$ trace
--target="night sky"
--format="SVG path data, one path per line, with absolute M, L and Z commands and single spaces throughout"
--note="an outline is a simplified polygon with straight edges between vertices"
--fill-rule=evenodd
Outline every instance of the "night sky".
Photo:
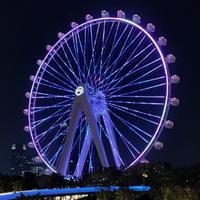
M 30 90 L 31 84 L 28 78 L 31 74 L 35 74 L 37 69 L 36 60 L 44 57 L 46 52 L 45 47 L 48 44 L 53 44 L 57 39 L 57 33 L 61 31 L 65 33 L 70 30 L 70 22 L 74 21 L 81 23 L 85 21 L 85 14 L 89 13 L 95 17 L 100 17 L 100 13 L 103 8 L 109 11 L 111 16 L 116 16 L 116 11 L 120 9 L 124 10 L 129 18 L 136 13 L 142 17 L 142 22 L 144 26 L 151 21 L 156 27 L 156 32 L 155 36 L 165 36 L 168 40 L 168 45 L 165 52 L 175 54 L 177 59 L 176 64 L 171 66 L 173 72 L 181 76 L 181 85 L 173 87 L 173 95 L 180 98 L 180 106 L 175 108 L 170 109 L 169 116 L 175 123 L 175 127 L 171 130 L 164 130 L 160 140 L 164 142 L 164 149 L 161 151 L 152 150 L 147 157 L 151 162 L 158 162 L 162 161 L 171 163 L 176 166 L 188 166 L 194 164 L 200 163 L 200 147 L 199 143 L 200 139 L 200 133 L 199 129 L 200 119 L 199 115 L 200 111 L 200 91 L 199 86 L 200 66 L 199 61 L 200 53 L 199 49 L 200 45 L 199 39 L 200 33 L 200 15 L 198 1 L 193 0 L 187 1 L 166 1 L 132 0 L 114 1 L 108 0 L 104 1 L 62 0 L 53 1 L 45 0 L 40 1 L 36 0 L 26 0 L 15 1 L 7 0 L 0 3 L 1 23 L 0 33 L 1 35 L 0 39 L 1 43 L 0 52 L 1 61 L 0 65 L 1 71 L 0 85 L 1 95 L 0 101 L 1 105 L 0 126 L 0 132 L 1 136 L 0 143 L 0 173 L 7 173 L 10 163 L 10 151 L 12 143 L 27 143 L 31 138 L 23 131 L 23 127 L 27 124 L 27 118 L 22 114 L 22 110 L 27 107 L 28 102 L 24 95 L 25 92 Z

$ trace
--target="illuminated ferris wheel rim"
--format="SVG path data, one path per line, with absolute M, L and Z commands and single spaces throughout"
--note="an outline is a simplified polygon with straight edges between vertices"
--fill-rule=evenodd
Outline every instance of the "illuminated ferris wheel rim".
M 170 98 L 168 78 L 169 75 L 168 70 L 164 57 L 160 48 L 157 44 L 156 42 L 150 34 L 143 28 L 137 24 L 131 21 L 125 19 L 119 18 L 110 17 L 107 17 L 103 18 L 98 18 L 84 23 L 78 26 L 67 33 L 60 38 L 51 49 L 47 54 L 42 63 L 41 63 L 34 80 L 33 83 L 30 96 L 31 95 L 32 96 L 33 91 L 35 84 L 37 85 L 37 89 L 39 85 L 38 83 L 36 84 L 36 79 L 45 61 L 52 53 L 57 45 L 60 45 L 60 42 L 69 35 L 75 31 L 80 29 L 82 27 L 89 25 L 99 21 L 105 22 L 104 21 L 112 22 L 112 20 L 117 21 L 118 21 L 130 24 L 136 27 L 145 33 L 150 39 L 153 43 L 157 49 L 161 57 L 165 72 L 166 82 L 166 88 L 165 103 L 163 111 L 159 125 L 155 133 L 150 142 L 141 155 L 132 163 L 126 169 L 137 163 L 138 160 L 146 154 L 148 153 L 147 151 L 152 144 L 156 137 L 159 137 L 159 132 L 163 131 L 162 130 L 162 123 L 164 119 L 165 115 L 167 118 L 167 113 L 166 113 L 168 105 L 168 99 Z M 51 167 L 45 160 L 41 154 L 38 149 L 38 146 L 35 144 L 31 126 L 30 126 L 31 136 L 34 143 L 34 145 L 37 151 L 41 158 L 49 168 L 55 172 L 57 171 Z M 31 100 L 30 98 L 29 107 L 29 118 L 30 120 L 30 110 Z M 45 69 L 47 66 L 46 64 L 42 71 L 44 72 L 40 75 L 42 76 L 45 71 Z M 29 125 L 30 125 L 30 121 L 29 120 Z
M 82 24 L 77 26 L 67 33 L 62 35 L 62 36 L 55 44 L 47 54 L 43 60 L 40 64 L 39 62 L 40 66 L 34 78 L 30 94 L 30 97 L 34 96 L 33 95 L 33 90 L 35 89 L 35 85 L 36 85 L 36 89 L 35 91 L 37 92 L 41 78 L 38 82 L 38 77 L 42 77 L 47 65 L 42 66 L 44 64 L 46 60 L 50 61 L 54 52 L 56 47 L 60 45 L 61 41 L 65 38 L 66 38 L 74 32 L 83 30 L 85 28 L 89 25 L 95 24 L 97 22 L 111 22 L 116 21 L 126 23 L 131 25 L 139 29 L 146 35 L 147 35 L 158 51 L 161 58 L 165 73 L 166 87 L 165 103 L 164 104 L 163 110 L 159 124 L 156 131 L 153 136 L 151 140 L 147 146 L 137 159 L 132 162 L 129 166 L 124 169 L 126 169 L 130 167 L 134 164 L 138 162 L 138 160 L 146 155 L 151 148 L 153 142 L 160 134 L 164 125 L 163 124 L 167 116 L 169 106 L 170 92 L 169 75 L 168 68 L 161 50 L 157 43 L 153 38 L 146 30 L 136 23 L 132 21 L 127 20 L 123 18 L 107 17 L 103 17 L 101 18 L 93 19 Z M 28 109 L 29 123 L 29 128 L 34 146 L 38 153 L 38 154 L 43 161 L 52 171 L 56 172 L 56 170 L 50 166 L 48 162 L 46 161 L 41 153 L 38 148 L 38 144 L 37 146 L 34 139 L 34 134 L 31 125 L 31 118 L 30 113 L 32 103 L 33 104 L 35 104 L 36 99 L 29 98 L 29 103 Z M 48 60 L 49 55 L 51 58 Z M 57 51 L 60 47 L 56 50 Z M 42 73 L 39 72 L 42 71 Z M 36 82 L 37 79 L 37 84 Z

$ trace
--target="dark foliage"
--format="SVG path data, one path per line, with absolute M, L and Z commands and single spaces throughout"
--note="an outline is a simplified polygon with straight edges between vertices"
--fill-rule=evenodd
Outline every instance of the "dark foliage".
M 44 175 L 42 176 L 37 176 L 31 173 L 27 173 L 22 177 L 11 176 L 5 175 L 0 175 L 0 192 L 19 191 L 24 190 L 48 188 L 56 188 L 90 186 L 111 186 L 117 185 L 122 187 L 120 191 L 107 192 L 109 191 L 103 191 L 94 195 L 90 195 L 83 199 L 92 199 L 90 200 L 99 199 L 110 199 L 110 200 L 114 199 L 118 200 L 122 199 L 147 200 L 152 200 L 154 199 L 159 200 L 164 199 L 179 200 L 191 199 L 196 200 L 200 199 L 200 194 L 199 190 L 200 186 L 200 164 L 189 168 L 174 168 L 168 164 L 161 163 L 159 164 L 145 164 L 136 166 L 132 168 L 125 172 L 116 171 L 114 168 L 105 169 L 102 171 L 97 171 L 91 174 L 86 175 L 80 179 L 76 179 L 66 180 L 58 174 L 53 174 L 49 176 Z M 151 189 L 148 193 L 143 193 L 128 191 L 126 187 L 130 185 L 151 185 Z M 31 199 L 22 195 L 17 199 Z M 37 196 L 33 198 L 37 200 Z

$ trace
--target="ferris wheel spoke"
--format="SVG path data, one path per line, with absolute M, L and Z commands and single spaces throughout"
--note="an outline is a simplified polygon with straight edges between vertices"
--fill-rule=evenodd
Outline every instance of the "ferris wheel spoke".
M 125 41 L 121 49 L 117 58 L 113 63 L 108 66 L 107 67 L 105 71 L 105 75 L 107 72 L 108 71 L 109 71 L 111 67 L 111 71 L 110 74 L 112 74 L 114 69 L 115 69 L 116 64 L 119 59 L 120 59 L 122 54 L 124 53 L 122 52 L 126 51 L 127 48 L 124 50 L 125 46 L 126 48 L 127 42 L 129 39 L 131 34 L 134 29 L 134 27 L 132 27 L 128 34 L 128 36 L 127 36 Z
M 69 74 L 72 74 L 74 78 L 73 80 L 76 81 L 76 84 L 75 84 L 75 81 L 74 83 L 75 85 L 78 84 L 79 84 L 76 73 L 75 73 L 69 58 L 65 49 L 63 43 L 60 43 L 61 48 L 63 53 L 64 53 L 66 61 L 67 61 L 68 65 L 67 64 L 65 65 L 67 70 L 71 73 Z
M 85 70 L 87 66 L 86 57 L 86 51 L 85 50 L 86 46 L 85 48 L 86 43 L 85 45 L 86 42 L 84 42 L 84 48 L 83 45 L 81 42 L 80 36 L 78 31 L 76 31 L 76 36 L 77 34 L 78 41 L 80 48 L 83 58 L 83 63 L 84 61 L 82 68 L 84 69 L 80 71 L 82 71 L 82 74 L 84 82 L 86 81 L 85 72 Z M 85 37 L 86 31 L 84 31 L 84 40 L 86 41 L 86 38 Z
M 103 64 L 103 65 L 107 66 L 106 69 L 108 69 L 110 65 L 109 63 L 110 63 L 112 55 L 116 49 L 117 46 L 122 39 L 128 27 L 128 26 L 127 24 L 125 28 L 124 28 L 122 33 L 118 36 L 118 32 L 119 26 L 120 25 L 118 22 L 117 27 L 117 28 L 115 32 L 113 42 L 112 41 L 112 46 L 110 52 L 108 56 Z M 104 73 L 103 78 L 104 79 L 106 75 L 106 73 Z M 117 40 L 117 36 L 119 37 Z
M 50 105 L 50 106 L 48 105 L 49 106 L 42 105 L 44 106 L 32 106 L 31 109 L 31 114 L 42 111 L 47 109 L 51 109 L 52 107 L 51 106 L 56 106 L 60 105 L 64 106 L 65 105 L 71 101 L 71 99 L 67 99 L 60 101 Z
M 132 62 L 134 59 L 127 63 L 122 66 L 119 70 L 118 72 L 114 77 L 110 83 L 106 88 L 109 89 L 107 88 L 111 88 L 111 86 L 114 82 L 115 83 L 112 87 L 112 88 L 116 86 L 119 82 L 131 75 L 132 75 L 138 71 L 140 71 L 140 70 L 152 65 L 153 64 L 159 61 L 160 59 L 161 58 L 156 59 L 149 63 L 139 68 L 137 68 L 140 64 L 146 60 L 156 49 L 154 48 L 153 50 L 148 53 L 145 57 L 130 70 L 129 71 L 126 75 L 121 77 L 122 78 L 117 78 L 117 77 L 125 66 L 130 64 L 130 62 Z M 110 78 L 112 77 L 107 77 Z
M 149 138 L 153 137 L 145 131 L 135 125 L 134 125 L 121 117 L 115 113 L 115 112 L 110 109 L 109 110 L 113 115 L 114 116 L 121 122 L 125 125 L 127 125 L 125 126 L 133 132 L 131 133 L 133 133 L 140 137 L 141 139 L 147 143 L 150 142 L 144 138 L 140 133 L 142 133 L 144 135 L 148 136 Z
M 32 108 L 31 114 L 37 114 L 39 112 L 47 110 L 45 109 L 49 109 L 51 108 L 43 107 L 34 107 L 36 108 Z
M 134 146 L 134 145 L 129 142 L 118 129 L 115 125 L 114 128 L 116 132 L 117 133 L 119 133 L 117 134 L 121 137 L 120 138 L 127 148 L 135 160 L 136 156 L 133 151 L 134 150 L 136 152 L 139 154 L 140 153 Z M 131 148 L 133 149 L 132 151 Z
M 158 125 L 158 122 L 156 122 L 152 120 L 148 119 L 145 117 L 141 116 L 137 114 L 131 113 L 129 112 L 133 109 L 129 109 L 126 107 L 110 103 L 109 105 L 112 107 L 114 107 L 114 108 L 119 110 L 123 112 L 133 116 L 137 118 L 139 118 L 145 121 L 149 122 L 153 124 Z M 150 115 L 144 114 L 148 116 Z
M 163 99 L 166 97 L 164 96 L 154 96 L 148 95 L 150 96 L 140 95 L 135 95 L 131 96 L 127 95 L 113 95 L 109 97 L 108 98 L 108 99 L 119 98 L 124 98 L 122 97 L 127 98 L 145 98 L 143 99 L 148 98 L 146 99 L 150 98 Z
M 67 111 L 63 112 L 61 116 L 46 130 L 36 136 L 35 138 L 39 141 L 43 138 L 41 137 L 48 136 L 46 135 L 50 133 L 49 132 L 58 127 L 60 127 L 60 124 L 66 123 L 70 118 L 70 116 L 66 118 L 66 115 L 70 115 L 69 114 L 71 110 L 70 111 L 70 107 Z
M 153 117 L 158 119 L 162 118 L 158 115 L 157 115 L 150 113 L 144 112 L 140 110 L 136 109 L 129 108 L 125 106 L 120 105 L 116 105 L 116 103 L 114 106 L 120 107 L 120 108 L 128 111 L 132 111 L 132 112 L 144 115 L 149 117 Z M 111 104 L 112 106 L 112 103 Z
M 65 135 L 66 135 L 66 133 L 68 129 L 68 127 L 66 127 L 65 129 L 64 127 L 64 131 L 62 128 L 60 128 L 55 135 L 55 132 L 54 135 L 51 141 L 52 142 L 50 142 L 43 148 L 43 152 L 45 150 L 44 154 L 45 153 L 46 153 L 50 147 L 60 136 Z M 46 134 L 41 135 L 43 136 L 42 138 L 40 137 L 39 141 L 40 140 L 43 138 L 44 138 L 45 135 L 46 137 L 48 133 L 49 135 L 49 131 L 51 131 L 59 126 L 60 126 L 60 121 L 59 124 L 58 125 L 58 120 L 59 122 L 61 118 L 62 118 L 68 113 L 66 112 L 57 120 L 56 121 L 48 130 L 44 132 Z M 63 121 L 61 123 L 69 120 L 70 118 L 69 116 L 67 119 L 63 119 Z
M 87 56 L 86 52 L 87 48 L 87 29 L 85 29 L 84 32 L 84 36 L 83 51 L 83 55 L 85 64 L 84 67 L 84 71 L 83 71 L 85 79 L 84 81 L 86 82 L 87 79 L 86 78 L 87 64 L 86 54 Z M 81 41 L 80 42 L 81 44 Z
M 106 88 L 108 89 L 109 88 L 114 87 L 120 82 L 124 79 L 131 75 L 132 75 L 137 71 L 142 70 L 140 69 L 144 68 L 144 66 L 139 68 L 138 70 L 137 67 L 149 57 L 156 49 L 157 48 L 153 48 L 153 50 L 152 50 L 137 64 L 131 69 L 130 69 L 128 73 L 120 78 L 116 78 L 124 67 L 125 67 L 130 64 L 130 61 L 131 63 L 134 59 L 134 58 L 128 62 L 127 62 L 122 66 L 118 72 L 114 77 L 114 78 L 110 80 L 112 80 Z M 146 67 L 154 63 L 154 61 L 157 61 L 157 59 L 153 61 L 148 65 L 149 64 L 146 64 L 145 68 Z M 112 87 L 111 85 L 115 82 L 115 83 Z M 107 77 L 110 78 L 112 77 Z
M 135 81 L 131 83 L 137 83 L 137 81 L 153 73 L 157 70 L 161 68 L 163 65 L 161 64 L 155 67 L 151 70 L 147 72 L 142 75 L 141 75 L 137 78 L 133 80 Z M 134 73 L 135 73 L 135 72 L 134 71 Z
M 55 114 L 55 113 L 51 115 L 48 117 L 35 121 L 34 120 L 34 124 L 32 121 L 32 124 L 31 122 L 32 128 L 35 128 L 42 125 L 43 123 L 50 119 L 52 119 L 63 115 L 65 112 L 63 112 L 61 113 Z
M 119 135 L 120 135 L 121 139 L 129 151 L 135 160 L 136 156 L 133 152 L 134 149 L 135 153 L 136 151 L 138 155 L 140 152 L 135 148 L 133 144 L 132 144 L 121 134 L 119 130 L 115 127 L 114 129 L 116 130 Z
M 80 66 L 80 59 L 79 50 L 77 38 L 77 34 L 74 34 L 72 31 L 72 37 L 74 49 L 76 61 L 77 61 L 78 71 L 78 73 L 80 78 L 81 84 L 83 81 L 82 76 L 82 72 Z
M 47 145 L 43 147 L 42 150 L 44 154 L 46 154 L 53 143 L 56 142 L 57 139 L 61 136 L 62 136 L 64 131 L 62 132 L 61 133 L 61 129 L 59 129 L 53 138 L 53 139 L 50 140 L 52 141 L 47 143 L 49 144 L 45 144 Z
M 124 104 L 128 104 L 141 105 L 156 105 L 161 106 L 159 105 L 164 105 L 164 103 L 160 102 L 142 102 L 128 101 L 123 100 L 121 101 L 113 100 L 108 101 L 112 103 Z
M 52 88 L 58 90 L 64 91 L 65 92 L 74 93 L 74 90 L 68 89 L 65 87 L 63 87 L 55 83 L 49 81 L 43 78 L 43 79 L 40 80 L 42 81 L 38 81 L 35 83 L 40 84 L 48 88 Z
M 144 117 L 140 116 L 137 114 L 132 113 L 128 110 L 127 109 L 123 109 L 119 106 L 115 104 L 110 103 L 109 105 L 112 107 L 114 107 L 114 108 L 119 110 L 123 112 L 128 114 L 137 118 L 139 118 L 147 122 L 149 122 L 153 124 L 158 125 L 159 123 L 148 119 Z
M 89 60 L 88 56 L 88 52 L 90 48 L 89 44 L 91 44 L 91 43 L 88 38 L 88 35 L 91 34 L 87 32 L 89 32 L 88 28 L 85 28 L 84 31 L 84 45 L 83 43 L 84 47 L 83 46 L 84 53 L 84 57 L 86 64 L 85 63 L 84 74 L 85 78 L 84 82 L 88 83 L 89 64 L 88 61 L 89 63 L 88 58 Z
M 66 62 L 62 59 L 60 55 L 56 52 L 55 55 L 56 55 L 56 56 L 51 57 L 53 58 L 52 59 L 56 64 L 58 67 L 62 72 L 65 76 L 64 75 L 65 80 L 66 80 L 75 87 L 77 87 L 77 84 L 74 83 L 74 80 L 72 80 L 63 68 L 64 65 L 67 69 L 68 67 L 68 66 Z M 61 67 L 61 63 L 60 65 L 59 63 L 56 59 L 56 57 L 57 56 L 58 58 L 63 64 Z
M 51 66 L 50 65 L 45 63 L 48 67 L 45 69 L 43 68 L 45 71 L 47 73 L 57 80 L 62 83 L 67 87 L 70 87 L 72 89 L 74 88 L 72 87 L 68 84 L 67 83 L 67 82 L 71 83 L 70 82 L 67 78 L 66 80 L 66 77 L 61 74 L 61 73 L 56 70 Z M 57 76 L 58 75 L 64 79 L 65 80 L 63 80 Z M 51 69 L 54 73 L 54 74 L 48 70 Z M 55 74 L 56 72 L 56 76 Z
M 46 92 L 33 92 L 33 96 L 39 96 L 43 97 L 48 96 L 52 96 L 53 94 L 53 96 L 57 94 Z M 63 96 L 65 98 L 72 98 L 75 96 L 73 95 L 57 95 L 59 96 Z
M 57 164 L 59 160 L 59 155 L 62 149 L 62 146 L 60 146 L 58 150 L 57 150 L 55 154 L 49 161 L 49 163 L 53 166 L 57 166 Z M 63 138 L 63 140 L 64 140 L 64 139 Z
M 124 70 L 124 67 L 128 66 L 136 57 L 133 56 L 141 45 L 146 37 L 147 36 L 143 36 L 143 37 L 138 44 L 134 49 L 132 53 L 130 55 L 126 61 L 120 69 L 121 70 L 117 70 L 117 72 L 114 77 L 113 80 L 116 78 L 121 71 L 123 68 Z M 148 46 L 145 48 L 144 47 L 144 52 L 146 50 Z M 111 73 L 110 77 L 111 76 L 115 73 Z
M 94 87 L 96 84 L 96 82 L 95 77 L 96 79 L 95 75 L 96 77 L 95 72 L 96 72 L 95 61 L 95 50 L 97 47 L 97 40 L 99 33 L 100 23 L 98 23 L 98 24 L 95 37 L 94 41 L 93 42 L 92 31 L 92 27 L 90 26 L 91 41 L 92 47 L 92 53 L 89 66 L 90 69 L 93 65 L 93 72 L 94 72 L 91 76 L 91 82 L 94 82 Z
M 97 70 L 96 74 L 97 72 L 97 74 L 100 73 L 99 74 L 100 79 L 101 79 L 103 75 L 104 73 L 104 71 L 103 74 L 102 73 L 104 65 L 103 64 L 103 58 L 105 55 L 105 53 L 109 45 L 108 45 L 110 40 L 112 36 L 113 28 L 115 23 L 114 20 L 111 24 L 111 28 L 110 26 L 108 34 L 106 34 L 106 26 L 105 24 L 104 30 L 104 34 L 102 40 L 101 55 L 98 60 L 97 65 L 99 65 L 99 73 Z M 101 63 L 101 65 L 98 64 Z M 102 83 L 102 81 L 99 82 Z
M 48 84 L 40 82 L 40 85 L 44 86 L 48 88 L 59 90 L 63 92 L 71 92 L 69 93 L 73 92 L 71 90 L 67 90 L 66 88 L 55 86 Z M 34 97 L 33 96 L 33 98 L 34 98 Z
M 59 155 L 62 149 L 62 146 L 60 147 L 59 148 L 53 156 L 54 157 L 50 158 L 48 162 L 52 165 L 50 166 L 55 166 L 55 168 L 58 164 L 59 160 Z
M 121 92 L 122 96 L 120 97 L 127 97 L 125 98 L 131 97 L 129 98 L 133 97 L 136 97 L 143 98 L 143 95 L 134 95 L 135 91 L 131 91 L 122 93 Z M 112 93 L 111 97 L 119 97 L 119 95 L 113 95 Z M 145 94 L 144 98 L 147 98 L 152 96 L 150 95 L 151 96 L 146 96 Z M 162 94 L 160 97 L 162 98 Z
M 87 72 L 87 77 L 86 75 L 87 79 L 86 77 L 87 83 L 89 78 L 90 78 L 90 83 L 91 81 L 91 74 L 92 76 L 91 71 L 91 63 L 93 51 L 93 33 L 91 29 L 91 24 L 89 27 L 89 31 L 88 29 L 90 37 L 90 38 L 91 52 L 92 50 L 90 60 L 88 65 Z
M 79 65 L 76 59 L 74 54 L 75 54 L 70 47 L 67 40 L 65 38 L 65 43 L 64 43 L 69 51 L 71 56 L 72 56 L 74 63 L 75 63 L 74 67 L 74 69 L 76 64 L 77 68 L 78 69 L 79 69 Z M 76 80 L 78 80 L 79 85 L 81 82 L 80 78 L 82 77 L 79 77 L 79 73 L 77 74 L 76 75 L 75 70 L 73 70 L 73 67 L 71 71 L 73 72 L 73 76 L 74 75 Z
M 149 64 L 146 64 L 139 68 L 134 69 L 136 68 L 134 68 L 130 71 L 128 72 L 130 73 L 129 76 L 132 75 L 137 72 L 150 66 L 156 63 L 162 59 L 159 58 L 154 60 L 153 61 L 148 63 Z M 122 78 L 118 78 L 118 79 L 113 80 L 113 84 L 115 81 L 117 83 L 122 80 Z M 106 88 L 108 88 L 110 89 L 106 89 L 109 90 L 113 88 L 114 87 L 110 88 L 109 87 L 108 83 L 106 86 Z M 125 77 L 126 75 L 125 79 L 128 75 L 126 74 Z M 121 69 L 122 68 L 118 69 L 121 70 Z M 162 66 L 161 64 L 160 66 Z M 109 76 L 108 78 L 110 78 Z
M 102 76 L 101 72 L 102 73 L 101 71 L 103 63 L 103 58 L 105 46 L 104 47 L 105 37 L 105 27 L 106 25 L 104 20 L 103 25 L 103 29 L 102 38 L 101 45 L 102 43 L 101 48 L 101 53 L 97 63 L 97 66 L 100 62 L 99 70 L 95 73 L 97 73 L 98 76 L 99 74 L 99 83 L 101 81 L 100 78 Z
M 133 150 L 138 154 L 140 154 L 139 150 L 137 150 L 137 148 L 131 143 L 130 142 L 119 130 L 114 124 L 112 120 L 109 121 L 112 123 L 112 124 L 116 132 L 116 134 L 117 132 L 124 144 L 125 144 L 129 151 L 132 155 L 135 159 L 136 158 L 135 153 L 134 155 Z M 133 149 L 132 151 L 130 148 L 130 147 Z
M 57 51 L 53 49 L 52 52 L 50 50 L 50 60 L 53 60 L 56 64 L 59 70 L 61 70 L 64 75 L 61 74 L 56 70 L 64 79 L 70 82 L 72 82 L 72 85 L 73 83 L 75 87 L 76 85 L 66 72 L 63 68 L 64 65 L 68 70 L 68 66 L 67 63 L 63 60 L 61 56 L 59 54 L 57 49 Z M 62 62 L 63 65 L 61 67 L 61 65 L 58 61 L 58 60 Z M 60 45 L 62 50 L 64 51 L 63 48 L 62 44 Z M 51 67 L 52 70 L 55 68 Z M 57 60 L 56 58 L 57 56 Z
M 51 118 L 51 120 L 53 118 L 62 116 L 64 113 L 65 112 L 59 114 L 55 114 L 55 115 L 50 117 L 50 118 L 46 119 L 46 118 L 42 120 L 38 120 L 33 123 L 31 123 L 32 129 L 40 128 L 39 127 L 40 125 L 41 127 L 42 123 L 47 122 L 45 121 Z
M 164 77 L 166 76 L 161 76 L 157 77 L 145 80 L 137 82 L 135 82 L 131 85 L 138 85 L 143 84 L 146 83 L 144 84 L 149 83 L 155 81 L 161 80 L 166 78 Z
M 139 32 L 132 41 L 128 44 L 127 43 L 130 36 L 132 36 L 132 34 L 131 34 L 133 30 L 135 31 L 135 29 L 134 29 L 135 27 L 132 27 L 131 30 L 128 35 L 124 44 L 125 45 L 123 45 L 118 57 L 116 58 L 110 66 L 113 66 L 113 68 L 116 67 L 117 62 L 120 60 L 133 44 L 139 37 L 142 33 L 142 31 Z M 134 36 L 134 31 L 133 34 Z
M 141 75 L 137 78 L 132 81 L 132 84 L 137 81 L 140 80 L 140 79 L 145 77 L 149 75 L 157 70 L 163 66 L 161 65 L 160 65 L 156 67 L 146 73 L 142 75 Z M 127 85 L 123 85 L 123 86 L 115 90 L 110 92 L 109 94 L 111 95 L 125 88 L 126 86 Z M 146 89 L 144 88 L 145 89 L 135 90 L 136 91 L 142 91 Z M 163 86 L 161 84 L 157 84 L 160 86 L 160 85 Z M 147 87 L 149 88 L 153 87 L 154 88 L 152 85 L 151 87 Z M 131 91 L 130 93 L 132 93 Z
M 126 64 L 131 62 L 131 60 L 136 58 L 138 56 L 133 56 L 141 46 L 146 38 L 146 35 L 144 35 L 138 44 L 134 49 L 132 53 L 130 55 L 125 63 Z M 144 50 L 145 51 L 149 46 L 148 44 L 145 48 L 143 48 L 142 52 Z
M 69 97 L 65 95 L 60 95 L 48 94 L 50 95 L 40 96 L 36 96 L 31 98 L 40 99 L 58 99 L 56 98 L 60 99 L 58 98 L 72 99 L 72 97 Z
M 47 85 L 51 86 L 55 86 L 57 88 L 62 89 L 70 93 L 74 93 L 74 88 L 68 85 L 67 88 L 65 85 L 64 87 L 52 81 L 53 80 L 50 81 L 44 78 L 41 79 L 35 82 L 39 84 L 41 83 L 39 82 L 43 82 L 47 83 Z
M 129 93 L 121 93 L 124 94 L 132 94 L 145 91 L 148 90 L 150 90 L 165 86 L 166 86 L 166 83 L 162 83 L 160 84 L 159 84 L 148 87 L 136 90 L 133 91 Z
M 104 133 L 109 143 L 111 144 L 111 148 L 114 154 L 113 156 L 116 155 L 117 157 L 124 166 L 124 163 L 120 155 L 119 154 L 119 150 L 114 147 L 115 145 L 112 144 L 112 142 L 109 137 L 106 130 L 105 129 L 101 124 L 99 121 L 98 123 L 101 129 Z M 110 123 L 110 120 L 109 121 Z
M 51 131 L 56 128 L 62 124 L 67 122 L 70 118 L 70 115 L 69 115 L 71 111 L 71 110 L 69 107 L 66 111 L 62 112 L 59 118 L 46 130 L 42 132 L 40 133 L 42 134 L 38 134 L 38 137 L 39 138 L 35 137 L 38 139 L 40 139 L 39 137 L 41 136 L 45 136 L 45 134 L 46 134 L 50 131 Z
M 72 56 L 72 57 L 74 61 L 75 64 L 76 62 L 77 68 L 79 64 L 78 63 L 76 59 L 74 54 L 76 53 L 74 52 L 73 52 L 69 45 L 67 40 L 65 38 L 65 43 L 64 43 L 69 51 L 71 56 Z M 73 38 L 73 37 L 72 36 L 72 38 Z M 75 52 L 75 49 L 74 50 Z M 77 78 L 77 75 L 76 76 Z M 79 78 L 80 78 L 80 77 L 79 76 Z M 80 82 L 80 79 L 79 80 Z
M 49 110 L 50 109 L 59 108 L 65 106 L 69 106 L 72 104 L 64 104 L 63 106 L 63 102 L 66 102 L 70 100 L 68 100 L 66 101 L 65 99 L 65 101 L 57 103 L 50 106 L 38 106 L 32 107 L 32 110 L 34 110 L 30 113 L 34 113 L 35 112 L 33 111 L 38 112 L 46 110 L 45 111 L 48 109 Z
M 41 142 L 41 141 L 45 139 L 43 138 L 50 134 L 50 130 L 51 131 L 58 127 L 59 126 L 61 125 L 59 124 L 58 124 L 54 126 L 53 125 L 49 128 L 47 128 L 49 129 L 39 134 L 35 137 L 35 143 Z M 63 115 L 59 118 L 63 117 L 64 113 Z M 63 122 L 65 121 L 64 119 Z
M 69 105 L 63 105 L 60 109 L 52 113 L 52 114 L 45 118 L 34 121 L 34 123 L 32 123 L 32 128 L 35 128 L 45 122 L 49 120 L 50 119 L 57 117 L 63 114 L 64 113 L 60 113 L 63 109 L 67 107 Z
M 107 68 L 107 67 L 110 61 L 111 57 L 111 55 L 112 55 L 115 48 L 118 43 L 121 39 L 121 36 L 117 41 L 116 43 L 116 41 L 119 27 L 120 23 L 118 21 L 117 26 L 116 31 L 115 31 L 112 44 L 111 49 L 109 54 L 105 60 L 103 64 L 103 67 L 104 65 L 106 70 Z M 107 71 L 105 71 L 102 76 L 102 79 L 105 80 L 106 72 Z M 125 29 L 126 31 L 126 28 Z
M 139 52 L 134 56 L 133 57 L 134 60 L 136 58 L 143 53 L 151 47 L 152 47 L 153 44 L 151 43 L 145 47 Z
M 125 85 L 113 88 L 116 90 L 121 89 L 123 88 L 121 87 L 125 88 L 129 88 L 136 85 L 140 85 L 153 82 L 158 81 L 166 78 L 164 77 L 166 76 L 161 76 L 159 77 L 153 78 L 137 82 L 134 80 Z M 109 91 L 111 91 L 109 92 L 113 91 L 112 87 Z
M 140 35 L 142 32 L 141 30 L 138 35 L 131 41 L 129 45 L 125 48 L 125 46 L 128 40 L 130 35 L 131 35 L 132 31 L 132 29 L 134 30 L 134 29 L 133 27 L 130 32 L 129 33 L 128 37 L 126 39 L 125 43 L 123 45 L 118 57 L 117 56 L 117 60 L 116 58 L 111 65 L 107 67 L 104 73 L 107 73 L 108 69 L 109 71 L 112 66 L 114 70 L 114 67 L 115 69 L 117 63 L 120 59 L 121 57 L 122 59 L 123 55 L 135 41 Z M 118 72 L 119 69 L 117 69 L 111 74 L 116 74 L 114 73 Z M 101 82 L 100 84 L 102 84 L 102 81 L 105 81 L 106 80 L 109 78 L 105 77 L 105 80 L 103 79 Z
M 96 33 L 95 35 L 95 31 L 93 34 L 93 30 L 91 24 L 89 27 L 90 40 L 91 46 L 91 50 L 92 50 L 90 59 L 89 64 L 87 77 L 87 81 L 89 77 L 90 79 L 90 80 L 91 85 L 94 81 L 95 77 L 95 51 L 97 40 L 97 39 L 99 32 L 100 23 L 98 23 Z M 94 83 L 93 88 L 95 85 Z M 92 72 L 93 70 L 93 74 Z

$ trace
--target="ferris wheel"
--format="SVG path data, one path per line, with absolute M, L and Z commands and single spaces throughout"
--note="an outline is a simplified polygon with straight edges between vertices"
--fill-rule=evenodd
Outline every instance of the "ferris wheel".
M 155 31 L 155 26 L 149 22 L 144 29 L 141 24 L 141 17 L 135 13 L 130 20 L 125 19 L 125 13 L 119 9 L 116 17 L 111 17 L 107 11 L 103 10 L 100 18 L 95 19 L 90 15 L 86 14 L 86 22 L 79 24 L 72 22 L 70 31 L 66 33 L 58 33 L 58 41 L 53 45 L 46 45 L 47 53 L 45 58 L 37 61 L 39 67 L 35 75 L 29 76 L 32 83 L 31 91 L 25 94 L 29 101 L 28 108 L 23 111 L 28 117 L 29 125 L 24 127 L 25 132 L 30 132 L 32 140 L 27 146 L 36 149 L 38 156 L 34 159 L 38 162 L 43 162 L 48 166 L 46 173 L 56 172 L 66 176 L 81 177 L 84 172 L 89 173 L 101 168 L 115 167 L 120 170 L 125 170 L 140 162 L 147 162 L 145 157 L 152 147 L 159 150 L 163 149 L 163 143 L 158 140 L 163 128 L 173 128 L 173 121 L 166 119 L 170 105 L 175 106 L 179 105 L 179 99 L 171 96 L 171 85 L 180 83 L 180 77 L 176 75 L 170 76 L 168 66 L 175 61 L 175 56 L 170 54 L 165 57 L 162 52 L 161 47 L 166 46 L 167 41 L 164 37 L 160 37 L 156 41 L 151 34 Z

